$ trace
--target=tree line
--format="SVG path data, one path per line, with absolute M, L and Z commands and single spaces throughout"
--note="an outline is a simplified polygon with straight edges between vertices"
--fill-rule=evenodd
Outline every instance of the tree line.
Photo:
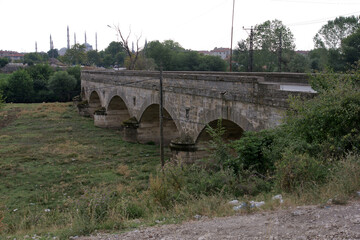
M 0 82 L 0 92 L 3 98 L 7 102 L 22 103 L 45 102 L 62 101 L 60 102 L 70 101 L 74 96 L 79 95 L 81 82 L 80 77 L 80 66 L 69 67 L 65 70 L 53 68 L 47 64 L 36 64 L 24 69 L 17 70 L 11 74 L 5 76 Z
M 310 51 L 301 53 L 295 52 L 295 47 L 294 38 L 291 30 L 278 20 L 267 21 L 254 27 L 248 38 L 238 42 L 238 46 L 234 52 L 234 60 L 233 64 L 236 71 L 244 71 L 265 72 L 283 71 L 286 72 L 305 72 L 322 71 L 328 68 L 338 71 L 345 71 L 352 68 L 350 67 L 360 59 L 360 29 L 359 17 L 353 16 L 347 17 L 338 17 L 333 20 L 328 21 L 318 32 L 313 39 L 315 48 Z
M 325 23 L 313 38 L 315 48 L 311 51 L 297 52 L 295 48 L 294 36 L 290 29 L 279 20 L 269 20 L 257 25 L 251 29 L 248 38 L 240 40 L 233 52 L 232 67 L 233 71 L 245 72 L 249 71 L 260 72 L 307 72 L 322 71 L 328 68 L 338 71 L 345 71 L 360 59 L 360 25 L 358 16 L 351 16 L 347 17 L 338 17 Z M 86 51 L 85 45 L 76 44 L 66 51 L 65 55 L 59 56 L 58 49 L 53 49 L 45 53 L 29 53 L 24 55 L 24 63 L 31 65 L 47 62 L 51 58 L 55 58 L 68 65 L 82 65 L 102 67 L 106 68 L 121 67 L 131 70 L 153 70 L 161 67 L 166 71 L 229 71 L 229 61 L 215 56 L 208 56 L 192 50 L 184 49 L 179 43 L 172 40 L 166 40 L 162 42 L 156 40 L 146 43 L 144 47 L 140 50 L 137 38 L 136 49 L 129 48 L 128 37 L 121 38 L 118 42 L 114 41 L 109 44 L 107 48 L 99 52 L 94 50 Z M 119 28 L 115 28 L 119 36 L 123 36 Z M 3 60 L 0 64 L 7 64 Z

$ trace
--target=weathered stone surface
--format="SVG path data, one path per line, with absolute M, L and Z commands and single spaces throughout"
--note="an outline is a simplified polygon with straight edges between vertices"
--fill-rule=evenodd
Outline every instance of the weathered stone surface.
M 242 131 L 259 130 L 274 127 L 280 123 L 284 111 L 288 106 L 287 100 L 289 95 L 300 95 L 307 98 L 312 97 L 314 93 L 294 92 L 280 90 L 280 84 L 307 86 L 307 75 L 303 74 L 281 73 L 245 73 L 191 72 L 165 72 L 163 76 L 164 100 L 164 129 L 165 143 L 169 144 L 173 140 L 181 136 L 189 136 L 192 141 L 197 144 L 200 136 L 206 125 L 220 119 L 224 119 L 239 127 L 240 131 L 228 124 L 229 135 L 233 138 L 235 134 L 241 136 Z M 105 127 L 116 127 L 121 125 L 126 119 L 133 118 L 138 122 L 137 127 L 124 126 L 124 137 L 132 141 L 145 143 L 150 142 L 159 143 L 159 73 L 146 71 L 82 71 L 82 97 L 88 101 L 88 112 L 92 117 L 96 109 L 105 108 L 108 115 L 94 119 L 97 125 Z

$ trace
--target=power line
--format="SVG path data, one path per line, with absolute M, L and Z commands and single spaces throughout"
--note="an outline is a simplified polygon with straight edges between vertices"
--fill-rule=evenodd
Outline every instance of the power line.
M 314 1 L 310 0 L 311 1 L 291 0 L 273 0 L 271 1 L 276 1 L 281 2 L 292 3 L 313 4 L 317 4 L 334 5 L 351 5 L 355 5 L 360 3 L 355 1 L 351 2 L 344 2 L 344 0 L 336 2 L 329 2 L 328 0 L 325 2 L 318 1 Z
M 358 14 L 360 14 L 360 12 L 354 12 L 350 13 L 342 14 L 341 15 L 325 18 L 322 19 L 312 20 L 301 22 L 286 24 L 286 26 L 292 26 L 309 25 L 319 23 L 326 22 L 330 20 L 334 20 L 333 19 L 338 17 L 341 16 L 348 16 Z

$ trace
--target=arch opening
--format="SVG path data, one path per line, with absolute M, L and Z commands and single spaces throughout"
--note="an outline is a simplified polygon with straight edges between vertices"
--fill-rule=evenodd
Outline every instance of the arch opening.
M 110 101 L 108 106 L 107 109 L 105 119 L 106 123 L 106 127 L 111 128 L 117 129 L 121 129 L 123 121 L 127 120 L 131 117 L 130 116 L 128 109 L 125 103 L 122 98 L 118 96 L 114 96 Z
M 91 116 L 93 116 L 95 111 L 100 108 L 101 108 L 101 103 L 100 98 L 97 92 L 95 91 L 94 91 L 90 94 L 89 101 L 89 112 Z
M 235 140 L 240 139 L 243 134 L 244 130 L 238 125 L 234 122 L 230 120 L 225 119 L 221 119 L 221 123 L 221 127 L 225 129 L 225 131 L 222 137 L 225 142 L 227 142 Z M 205 153 L 205 150 L 209 148 L 209 141 L 213 139 L 207 131 L 206 126 L 202 129 L 196 140 L 196 145 L 199 151 Z M 209 122 L 208 124 L 211 128 L 215 129 L 218 127 L 218 123 L 219 119 Z
M 153 104 L 146 108 L 140 119 L 139 126 L 137 130 L 137 138 L 140 143 L 151 143 L 160 144 L 160 132 L 159 109 L 159 104 Z M 173 139 L 179 137 L 179 132 L 173 119 L 166 109 L 163 110 L 164 117 L 163 120 L 164 145 L 168 146 Z

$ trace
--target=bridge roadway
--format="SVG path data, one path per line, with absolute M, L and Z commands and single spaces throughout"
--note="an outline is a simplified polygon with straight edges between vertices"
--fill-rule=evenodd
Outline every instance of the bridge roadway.
M 170 145 L 174 153 L 191 152 L 211 138 L 205 129 L 207 124 L 214 127 L 220 118 L 226 131 L 224 138 L 233 140 L 241 137 L 243 131 L 257 131 L 275 126 L 281 123 L 282 115 L 288 106 L 287 98 L 290 94 L 307 98 L 313 96 L 314 92 L 309 86 L 306 74 L 282 73 L 235 73 L 213 72 L 163 72 L 164 103 L 164 128 L 165 144 Z M 92 116 L 94 120 L 94 124 L 99 127 L 121 129 L 125 140 L 134 142 L 147 143 L 151 142 L 159 143 L 159 72 L 147 71 L 119 71 L 105 70 L 101 71 L 85 70 L 81 72 L 81 98 L 85 101 L 78 105 L 80 114 Z

